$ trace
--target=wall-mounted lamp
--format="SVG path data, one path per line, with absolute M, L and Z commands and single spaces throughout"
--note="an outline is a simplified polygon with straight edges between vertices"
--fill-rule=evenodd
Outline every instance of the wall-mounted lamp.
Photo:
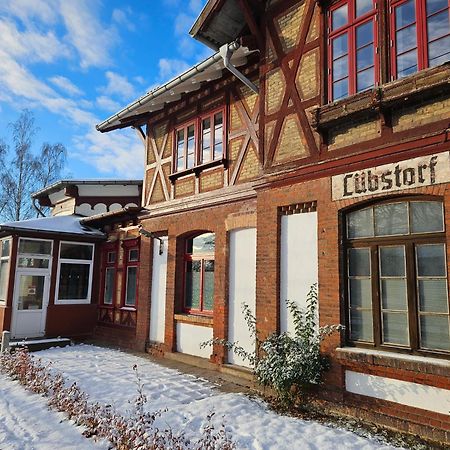
M 153 232 L 143 229 L 142 225 L 138 225 L 139 234 L 140 234 L 148 238 L 157 239 L 159 242 L 159 255 L 162 255 L 164 250 L 164 242 L 160 237 L 156 236 Z

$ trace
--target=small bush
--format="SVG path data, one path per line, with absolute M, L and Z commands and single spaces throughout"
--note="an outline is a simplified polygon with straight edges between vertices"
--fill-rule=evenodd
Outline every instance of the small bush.
M 117 412 L 112 406 L 89 401 L 89 396 L 80 389 L 76 383 L 68 385 L 62 374 L 50 371 L 50 364 L 45 366 L 39 360 L 32 357 L 26 349 L 21 349 L 11 353 L 4 353 L 0 355 L 0 371 L 21 384 L 29 391 L 45 396 L 50 407 L 55 410 L 63 412 L 78 425 L 84 427 L 84 436 L 108 440 L 116 450 L 230 450 L 237 448 L 226 431 L 223 422 L 217 431 L 211 422 L 214 412 L 208 415 L 204 424 L 201 435 L 198 439 L 191 441 L 185 437 L 183 433 L 175 434 L 170 427 L 160 430 L 155 425 L 155 421 L 164 411 L 148 412 L 144 409 L 148 401 L 144 391 L 144 387 L 136 365 L 133 367 L 137 392 L 135 399 L 131 403 L 131 409 L 125 416 Z
M 289 405 L 297 396 L 298 391 L 304 394 L 310 387 L 321 383 L 323 373 L 329 366 L 327 358 L 320 351 L 322 341 L 329 335 L 342 329 L 342 325 L 317 326 L 317 310 L 318 304 L 317 285 L 313 285 L 307 295 L 306 308 L 302 311 L 294 301 L 287 301 L 287 307 L 293 318 L 294 326 L 294 335 L 286 332 L 279 334 L 274 333 L 263 340 L 259 339 L 255 318 L 247 305 L 243 303 L 243 313 L 253 339 L 255 343 L 256 353 L 249 353 L 236 343 L 218 339 L 213 339 L 202 344 L 203 345 L 219 344 L 231 349 L 251 364 L 256 379 L 259 384 L 273 389 L 281 402 Z

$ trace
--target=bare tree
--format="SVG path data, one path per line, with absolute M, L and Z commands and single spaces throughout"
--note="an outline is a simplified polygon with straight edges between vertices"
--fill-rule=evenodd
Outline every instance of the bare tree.
M 66 155 L 66 148 L 61 144 L 43 144 L 40 152 L 37 156 L 32 150 L 33 140 L 37 130 L 33 114 L 29 110 L 24 110 L 16 121 L 10 124 L 12 139 L 12 149 L 4 141 L 0 141 L 0 214 L 4 220 L 12 220 L 16 221 L 31 218 L 34 214 L 34 209 L 31 200 L 31 193 L 55 181 L 60 175 L 65 163 Z

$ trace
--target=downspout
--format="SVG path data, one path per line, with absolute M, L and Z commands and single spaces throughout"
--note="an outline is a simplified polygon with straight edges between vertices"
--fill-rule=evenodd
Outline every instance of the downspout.
M 237 78 L 241 81 L 254 92 L 257 94 L 259 93 L 259 88 L 243 74 L 234 66 L 232 64 L 230 60 L 234 52 L 240 47 L 239 43 L 235 41 L 229 44 L 226 44 L 220 47 L 219 53 L 223 60 L 224 67 L 228 70 Z

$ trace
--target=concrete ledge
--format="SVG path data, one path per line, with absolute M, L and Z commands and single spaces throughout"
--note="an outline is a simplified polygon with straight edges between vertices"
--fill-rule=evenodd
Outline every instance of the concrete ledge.
M 45 339 L 29 340 L 11 341 L 9 347 L 13 351 L 20 348 L 27 348 L 30 352 L 34 352 L 49 349 L 55 347 L 64 347 L 69 346 L 73 343 L 70 339 L 66 338 L 56 338 L 54 339 Z

